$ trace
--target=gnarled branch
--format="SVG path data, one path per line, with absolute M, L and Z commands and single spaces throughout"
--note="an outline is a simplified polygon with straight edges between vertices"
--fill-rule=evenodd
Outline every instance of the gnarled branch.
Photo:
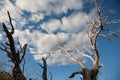
M 64 51 L 69 58 L 74 62 L 80 65 L 81 67 L 85 69 L 86 68 L 84 64 L 72 56 L 69 52 L 70 51 L 68 51 L 62 47 L 59 47 L 60 50 Z
M 82 56 L 86 57 L 91 60 L 93 64 L 95 64 L 95 60 L 90 56 L 81 51 L 77 48 L 76 47 L 77 52 L 79 52 Z
M 84 72 L 80 71 L 75 71 L 77 72 L 73 72 L 68 78 L 72 78 L 76 75 L 78 74 L 82 74 Z

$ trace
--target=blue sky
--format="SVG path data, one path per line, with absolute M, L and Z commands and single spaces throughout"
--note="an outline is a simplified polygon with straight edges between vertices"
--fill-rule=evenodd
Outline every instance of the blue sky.
M 46 56 L 49 52 L 51 54 L 47 61 L 48 65 L 48 72 L 51 72 L 53 76 L 53 80 L 64 80 L 73 72 L 81 69 L 82 68 L 78 65 L 72 62 L 65 54 L 61 54 L 60 51 L 55 48 L 58 43 L 64 43 L 64 48 L 69 49 L 73 49 L 76 45 L 82 50 L 84 50 L 84 48 L 88 48 L 88 39 L 86 33 L 86 29 L 88 29 L 88 23 L 96 16 L 95 9 L 94 10 L 92 0 L 91 1 L 87 0 L 39 0 L 1 0 L 0 3 L 0 23 L 4 22 L 9 26 L 8 21 L 7 11 L 8 9 L 10 13 L 12 18 L 13 24 L 14 25 L 16 30 L 15 31 L 14 37 L 19 39 L 22 45 L 23 44 L 29 41 L 29 45 L 26 54 L 25 58 L 26 58 L 25 74 L 28 78 L 32 77 L 41 79 L 40 75 L 42 69 L 35 63 L 41 63 L 41 58 Z M 120 64 L 119 65 L 120 40 L 111 42 L 106 40 L 102 38 L 98 39 L 98 49 L 100 52 L 100 64 L 104 66 L 100 69 L 99 79 L 102 80 L 108 79 L 111 80 L 119 80 L 119 73 L 120 75 L 119 69 L 118 71 Z M 120 19 L 120 7 L 119 9 L 120 1 L 118 0 L 105 0 L 102 5 L 102 14 L 108 16 L 110 20 L 113 19 Z M 89 61 L 84 58 L 80 56 L 81 55 L 76 53 L 72 55 L 82 61 L 89 67 L 90 67 L 91 63 Z M 105 27 L 110 27 L 110 29 L 115 30 L 119 28 L 120 24 L 117 24 L 113 25 L 109 25 Z M 2 64 L 7 63 L 8 65 L 6 57 L 2 54 L 1 53 L 0 58 Z M 2 31 L 2 25 L 0 24 L 0 40 L 3 41 L 4 39 L 4 35 Z M 77 76 L 70 80 L 79 80 L 79 75 Z

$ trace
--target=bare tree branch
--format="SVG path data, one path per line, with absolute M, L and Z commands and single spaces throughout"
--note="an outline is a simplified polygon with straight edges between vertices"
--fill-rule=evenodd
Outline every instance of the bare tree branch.
M 83 68 L 86 68 L 84 64 L 78 60 L 73 57 L 72 56 L 67 50 L 62 47 L 59 47 L 60 50 L 64 51 L 69 58 L 74 62 L 78 64 Z
M 22 69 L 22 73 L 24 73 L 25 64 L 26 62 L 25 61 L 25 57 L 23 60 Z
M 25 44 L 24 45 L 22 51 L 23 55 L 22 53 L 22 58 L 21 56 L 20 62 L 24 59 L 25 53 L 27 47 L 27 43 Z
M 110 39 L 107 35 L 103 34 L 100 34 L 98 35 L 104 38 L 109 41 L 112 41 L 112 39 Z
M 39 64 L 41 63 L 36 63 L 42 68 L 43 70 L 43 65 Z
M 118 32 L 120 32 L 120 29 L 119 29 L 115 31 L 114 31 L 107 29 L 102 29 L 110 33 L 107 34 L 107 36 L 113 36 L 117 39 L 120 39 L 120 35 L 117 35 Z
M 49 52 L 45 59 L 46 60 L 50 57 L 50 53 Z
M 21 62 L 23 59 L 24 58 L 27 45 L 26 43 L 24 46 L 22 52 L 23 52 L 22 57 L 19 52 L 22 50 L 18 51 L 16 49 L 15 41 L 13 36 L 14 32 L 14 27 L 12 23 L 11 17 L 9 13 L 9 11 L 7 11 L 9 19 L 10 24 L 12 29 L 11 30 L 10 32 L 4 23 L 2 23 L 4 32 L 5 32 L 6 36 L 6 38 L 9 40 L 5 42 L 7 43 L 1 43 L 1 45 L 0 49 L 7 53 L 7 55 L 11 60 L 13 62 L 14 66 L 12 70 L 12 73 L 14 80 L 26 80 L 25 76 L 23 74 L 20 66 Z
M 9 11 L 7 11 L 9 19 L 10 24 L 12 28 L 11 30 L 11 34 L 15 33 L 14 32 L 14 27 L 12 23 L 11 17 Z
M 47 75 L 47 61 L 46 61 L 49 56 L 49 54 L 46 58 L 42 58 L 42 64 L 38 63 L 37 64 L 41 67 L 43 71 L 42 72 L 42 79 L 44 80 L 48 80 Z M 50 72 L 51 80 L 52 78 L 52 74 Z
M 108 38 L 112 36 L 112 38 L 120 39 L 120 35 L 117 33 L 120 32 L 120 30 L 112 31 L 114 30 L 104 29 L 105 27 L 105 25 L 110 24 L 115 24 L 120 23 L 120 20 L 108 20 L 108 17 L 106 16 L 104 17 L 101 13 L 101 5 L 103 2 L 103 0 L 93 0 L 95 5 L 97 15 L 95 19 L 90 22 L 90 30 L 88 31 L 87 32 L 89 40 L 89 44 L 91 49 L 90 50 L 91 52 L 89 53 L 93 52 L 94 56 L 93 54 L 94 57 L 91 56 L 93 55 L 88 55 L 83 52 L 85 51 L 81 51 L 77 48 L 76 47 L 76 51 L 82 55 L 83 56 L 87 58 L 92 61 L 93 65 L 91 68 L 87 68 L 84 64 L 72 56 L 69 51 L 64 48 L 63 47 L 63 43 L 62 46 L 58 46 L 58 49 L 65 52 L 68 57 L 74 62 L 78 64 L 82 67 L 82 72 L 80 71 L 74 72 L 68 77 L 70 78 L 74 77 L 77 74 L 82 74 L 83 78 L 83 80 L 97 80 L 97 76 L 99 72 L 99 68 L 102 66 L 99 66 L 99 60 L 100 54 L 97 47 L 97 43 L 99 36 L 101 36 L 105 38 L 106 39 L 111 40 L 111 38 Z M 100 1 L 100 5 L 99 3 Z M 88 50 L 87 52 L 89 52 Z
M 50 76 L 50 80 L 52 80 L 52 74 L 53 73 L 49 72 Z
M 81 71 L 75 71 L 77 72 L 73 72 L 68 78 L 72 78 L 76 75 L 79 74 L 83 74 L 83 72 Z
M 82 56 L 86 57 L 91 60 L 94 65 L 95 63 L 94 59 L 90 56 L 84 53 L 77 48 L 76 47 L 77 52 L 79 52 Z
M 120 20 L 110 20 L 109 22 L 108 20 L 106 24 L 116 24 L 120 23 Z

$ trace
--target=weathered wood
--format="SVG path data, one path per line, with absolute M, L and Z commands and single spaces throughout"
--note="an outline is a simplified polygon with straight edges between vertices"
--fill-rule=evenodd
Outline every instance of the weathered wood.
M 0 49 L 4 51 L 14 64 L 12 71 L 12 75 L 14 80 L 26 80 L 26 79 L 20 67 L 20 65 L 23 59 L 24 59 L 26 48 L 27 48 L 27 44 L 25 44 L 22 48 L 20 44 L 19 45 L 20 47 L 19 52 L 16 48 L 15 42 L 13 37 L 14 31 L 14 26 L 13 26 L 9 12 L 8 13 L 9 21 L 11 26 L 11 30 L 8 30 L 7 26 L 3 23 L 2 22 L 4 33 L 5 31 L 6 37 L 6 38 L 9 40 L 5 42 L 7 43 L 0 43 L 2 44 L 0 45 L 4 47 L 0 47 Z
M 2 71 L 0 71 L 0 80 L 13 80 L 12 74 L 11 76 L 8 72 Z

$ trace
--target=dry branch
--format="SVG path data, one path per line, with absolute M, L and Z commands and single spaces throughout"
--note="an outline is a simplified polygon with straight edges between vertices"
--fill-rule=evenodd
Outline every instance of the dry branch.
M 69 77 L 70 78 L 74 77 L 77 74 L 81 74 L 83 76 L 83 80 L 97 80 L 97 76 L 99 72 L 99 68 L 102 66 L 99 66 L 99 56 L 100 58 L 99 54 L 100 54 L 97 47 L 97 41 L 99 37 L 99 36 L 103 36 L 105 38 L 111 40 L 107 37 L 110 36 L 114 36 L 114 37 L 119 39 L 120 37 L 120 35 L 117 35 L 117 32 L 120 32 L 120 30 L 113 31 L 108 29 L 105 29 L 104 26 L 108 24 L 113 24 L 120 23 L 120 20 L 116 20 L 118 21 L 114 20 L 108 21 L 108 17 L 104 16 L 106 17 L 102 17 L 101 12 L 101 8 L 100 6 L 102 2 L 102 0 L 100 4 L 99 5 L 97 1 L 98 0 L 94 0 L 94 2 L 96 9 L 97 15 L 96 19 L 95 19 L 90 22 L 90 31 L 87 32 L 89 40 L 89 44 L 91 49 L 90 50 L 92 51 L 86 51 L 89 52 L 93 52 L 91 53 L 95 55 L 93 55 L 94 57 L 93 59 L 92 55 L 85 54 L 82 50 L 81 52 L 77 47 L 76 50 L 76 51 L 82 55 L 83 56 L 87 58 L 91 61 L 92 61 L 93 65 L 91 68 L 87 68 L 83 63 L 76 59 L 64 48 L 60 46 L 58 48 L 59 50 L 64 51 L 69 58 L 73 61 L 78 64 L 82 67 L 82 71 L 73 72 Z M 103 34 L 104 31 L 107 31 L 108 34 Z
M 95 64 L 95 60 L 90 56 L 84 53 L 77 48 L 76 47 L 77 52 L 81 54 L 83 56 L 91 60 L 93 64 Z
M 62 47 L 58 47 L 60 50 L 64 51 L 69 58 L 74 62 L 80 65 L 82 68 L 86 68 L 84 64 L 72 56 L 69 52 L 70 51 L 68 51 Z
M 0 49 L 5 52 L 6 52 L 7 55 L 11 60 L 14 64 L 13 70 L 12 71 L 12 75 L 14 79 L 15 80 L 26 80 L 25 76 L 24 76 L 20 67 L 20 65 L 24 58 L 26 49 L 27 47 L 27 43 L 22 47 L 18 50 L 16 48 L 15 41 L 13 36 L 14 32 L 14 27 L 12 23 L 11 17 L 9 11 L 7 11 L 9 19 L 9 20 L 11 27 L 11 31 L 8 30 L 7 26 L 3 23 L 2 22 L 4 33 L 5 31 L 6 37 L 6 38 L 9 40 L 4 43 L 1 43 L 0 46 L 1 44 Z M 19 44 L 18 44 L 19 46 L 21 45 Z

